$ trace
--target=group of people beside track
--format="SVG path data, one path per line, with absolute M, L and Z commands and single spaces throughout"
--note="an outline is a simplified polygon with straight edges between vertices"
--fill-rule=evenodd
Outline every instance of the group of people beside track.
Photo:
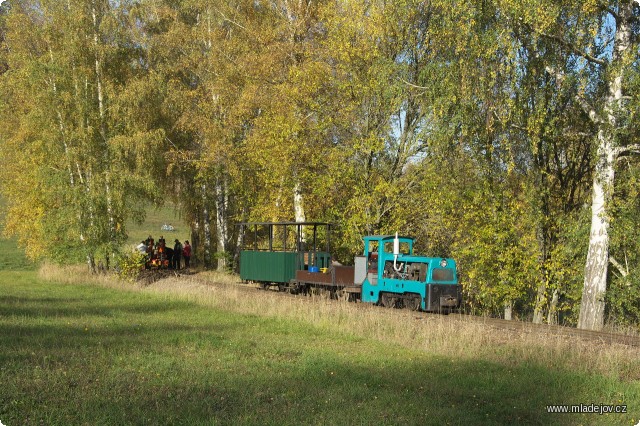
M 144 266 L 148 269 L 154 266 L 178 270 L 182 269 L 182 259 L 184 259 L 184 269 L 189 268 L 192 248 L 188 240 L 185 240 L 184 245 L 176 238 L 173 249 L 166 246 L 166 242 L 163 236 L 156 242 L 150 234 L 147 239 L 143 241 L 136 247 L 139 252 L 145 254 L 147 258 Z

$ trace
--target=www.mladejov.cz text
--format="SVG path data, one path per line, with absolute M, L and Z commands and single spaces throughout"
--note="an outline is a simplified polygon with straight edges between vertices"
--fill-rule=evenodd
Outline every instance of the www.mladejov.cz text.
M 617 413 L 622 414 L 627 413 L 627 405 L 601 404 L 593 404 L 558 405 L 547 405 L 546 409 L 548 413 L 562 413 L 585 414 L 608 414 Z

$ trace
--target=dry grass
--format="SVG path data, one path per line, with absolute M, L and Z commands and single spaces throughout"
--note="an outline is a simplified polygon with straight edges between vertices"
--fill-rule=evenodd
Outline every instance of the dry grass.
M 383 309 L 365 304 L 344 303 L 311 297 L 286 297 L 275 292 L 254 290 L 245 285 L 238 285 L 238 278 L 232 275 L 210 272 L 161 280 L 146 287 L 121 281 L 111 276 L 88 274 L 83 267 L 59 267 L 45 264 L 40 270 L 40 277 L 49 281 L 68 283 L 91 283 L 107 287 L 154 293 L 232 312 L 262 317 L 274 320 L 286 319 L 365 338 L 371 338 L 409 348 L 428 352 L 439 357 L 455 359 L 483 359 L 500 363 L 505 366 L 526 364 L 541 365 L 555 369 L 567 369 L 588 374 L 596 373 L 626 380 L 639 380 L 640 358 L 637 348 L 594 341 L 549 331 L 542 331 L 523 325 L 521 330 L 499 329 L 478 321 L 469 321 L 463 316 L 419 315 L 407 311 Z

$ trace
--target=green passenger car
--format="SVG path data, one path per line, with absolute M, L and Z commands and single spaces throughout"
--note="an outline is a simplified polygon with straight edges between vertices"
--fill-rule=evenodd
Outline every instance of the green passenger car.
M 316 270 L 329 267 L 331 262 L 330 249 L 330 236 L 331 224 L 320 222 L 247 222 L 239 224 L 242 237 L 242 249 L 240 253 L 240 278 L 244 281 L 251 281 L 264 285 L 287 285 L 294 279 L 297 270 Z M 320 246 L 325 250 L 319 250 Z

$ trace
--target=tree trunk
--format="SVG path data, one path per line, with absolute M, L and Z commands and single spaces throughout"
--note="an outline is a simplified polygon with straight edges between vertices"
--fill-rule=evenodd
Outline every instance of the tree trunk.
M 507 320 L 512 320 L 512 313 L 513 305 L 511 301 L 509 301 L 505 303 L 504 312 L 504 319 Z
M 621 106 L 625 56 L 631 51 L 633 10 L 633 3 L 628 0 L 620 2 L 612 58 L 609 67 L 611 74 L 608 84 L 608 92 L 604 106 L 605 117 L 598 120 L 599 127 L 597 139 L 597 160 L 594 173 L 592 197 L 590 240 L 585 268 L 585 273 L 578 327 L 582 329 L 601 330 L 604 324 L 605 303 L 604 298 L 607 286 L 607 278 L 609 259 L 609 232 L 610 220 L 607 203 L 611 199 L 614 188 L 614 166 L 616 158 L 615 141 L 615 132 L 617 125 L 615 113 Z
M 104 147 L 104 152 L 105 182 L 104 187 L 105 191 L 108 226 L 109 254 L 106 256 L 110 256 L 115 260 L 116 231 L 116 226 L 111 183 L 111 176 L 110 169 L 111 165 L 110 160 L 107 125 L 105 111 L 105 104 L 102 79 L 102 69 L 99 48 L 99 30 L 100 22 L 99 22 L 95 5 L 92 4 L 92 16 L 94 31 L 95 65 L 96 85 L 100 126 L 100 133 Z M 109 266 L 109 259 L 107 259 L 107 269 Z
M 226 256 L 227 252 L 228 230 L 227 222 L 228 202 L 228 196 L 226 176 L 219 176 L 216 181 L 216 225 L 217 247 L 218 258 L 217 261 L 217 271 L 225 271 L 227 268 Z
M 243 242 L 244 244 L 243 237 L 244 237 L 243 233 L 246 232 L 246 228 L 242 227 L 238 229 L 238 231 L 236 239 L 236 243 L 234 249 L 233 263 L 232 266 L 233 271 L 239 273 L 239 265 L 240 253 L 243 248 Z M 247 215 L 247 209 L 245 205 L 242 209 L 241 220 L 243 223 L 246 219 Z
M 546 281 L 544 276 L 538 286 L 537 293 L 532 322 L 536 324 L 542 324 L 544 315 L 544 307 L 546 300 Z
M 242 232 L 245 230 L 239 230 L 236 241 L 236 245 L 235 245 L 233 258 L 231 267 L 234 272 L 239 273 L 239 266 L 240 252 L 242 248 L 242 238 L 243 240 Z
M 302 222 L 306 221 L 305 211 L 303 204 L 303 197 L 300 183 L 296 183 L 294 190 L 294 206 L 295 222 Z
M 87 263 L 88 268 L 90 272 L 90 273 L 94 274 L 96 273 L 96 269 L 95 258 L 93 254 L 87 254 L 87 259 L 86 257 Z
M 604 297 L 607 286 L 607 278 L 609 258 L 609 232 L 610 221 L 607 210 L 607 200 L 613 192 L 614 177 L 613 156 L 614 151 L 611 142 L 611 136 L 606 134 L 601 130 L 598 137 L 598 148 L 597 152 L 598 158 L 593 185 L 591 215 L 591 227 L 581 304 L 579 317 L 578 328 L 593 330 L 601 330 L 604 324 L 604 314 L 605 306 Z
M 191 245 L 192 249 L 191 260 L 191 266 L 196 265 L 199 259 L 200 237 L 200 217 L 199 212 L 196 212 L 195 217 L 191 225 Z
M 551 302 L 549 308 L 547 319 L 547 324 L 557 325 L 558 323 L 557 307 L 559 299 L 558 293 L 558 289 L 554 289 Z
M 549 183 L 548 176 L 544 169 L 547 162 L 544 155 L 543 138 L 541 133 L 538 138 L 538 142 L 536 160 L 536 180 L 538 184 L 538 192 L 540 199 L 540 209 L 536 234 L 539 252 L 538 256 L 538 260 L 541 266 L 539 272 L 539 279 L 533 317 L 533 323 L 539 324 L 543 323 L 544 312 L 547 302 L 547 289 L 549 282 L 547 265 L 550 257 L 551 241 L 549 225 L 550 210 L 549 189 Z
M 205 269 L 209 269 L 211 266 L 211 254 L 212 240 L 210 220 L 210 213 L 208 205 L 207 194 L 207 184 L 202 184 L 203 208 L 203 262 Z
M 305 222 L 306 218 L 303 203 L 303 197 L 300 183 L 298 181 L 294 187 L 293 193 L 294 213 L 296 222 Z M 306 241 L 305 234 L 305 226 L 300 227 L 301 232 L 300 239 L 301 244 L 304 246 Z
M 75 192 L 76 190 L 76 182 L 74 177 L 73 162 L 69 146 L 67 142 L 67 133 L 66 128 L 61 111 L 58 106 L 56 112 L 61 139 L 63 146 L 69 178 L 70 191 Z M 78 230 L 80 243 L 84 245 L 86 243 L 83 228 L 83 213 L 81 209 L 77 212 L 79 230 Z M 95 262 L 93 254 L 87 254 L 87 264 L 90 272 L 95 273 Z M 50 83 L 52 91 L 55 97 L 58 98 L 58 92 L 56 83 L 52 76 Z M 80 164 L 76 161 L 75 165 L 77 169 L 80 184 L 84 184 Z M 54 58 L 52 49 L 49 46 L 49 53 L 52 66 L 54 63 Z M 76 99 L 79 99 L 78 91 L 76 86 Z M 75 80 L 75 67 L 74 69 L 74 82 Z M 88 193 L 89 188 L 86 188 Z

